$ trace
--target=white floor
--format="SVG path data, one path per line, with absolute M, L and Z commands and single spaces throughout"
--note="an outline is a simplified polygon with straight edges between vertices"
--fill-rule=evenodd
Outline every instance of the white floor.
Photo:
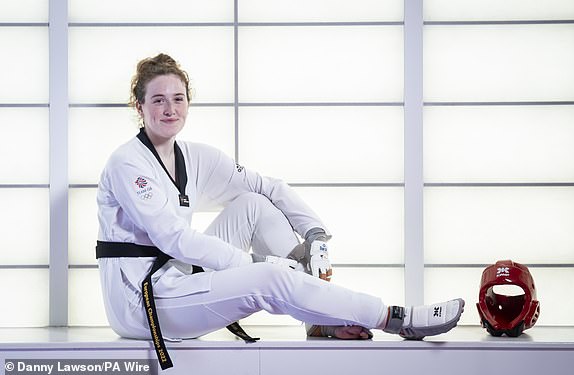
M 73 327 L 65 328 L 0 328 L 0 362 L 16 359 L 134 359 L 148 359 L 153 368 L 150 373 L 175 374 L 294 374 L 298 375 L 325 372 L 332 374 L 350 374 L 359 371 L 361 375 L 399 371 L 403 374 L 479 374 L 499 372 L 509 365 L 507 374 L 574 373 L 574 327 L 534 327 L 517 338 L 494 338 L 478 327 L 460 326 L 446 334 L 428 338 L 419 342 L 403 340 L 399 337 L 379 332 L 370 341 L 353 341 L 307 338 L 302 327 L 245 326 L 246 330 L 253 336 L 260 337 L 261 341 L 249 345 L 236 339 L 226 330 L 215 332 L 200 339 L 168 344 L 169 352 L 175 364 L 174 368 L 163 372 L 157 370 L 155 356 L 150 342 L 121 339 L 108 328 Z M 2 367 L 7 375 L 24 374 L 17 371 L 8 372 Z

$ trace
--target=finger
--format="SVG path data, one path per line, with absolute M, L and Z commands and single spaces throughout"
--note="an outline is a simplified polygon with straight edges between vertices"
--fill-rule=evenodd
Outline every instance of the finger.
M 324 280 L 329 282 L 332 276 L 332 269 L 329 269 L 324 272 L 323 273 L 321 269 L 319 272 L 319 277 Z

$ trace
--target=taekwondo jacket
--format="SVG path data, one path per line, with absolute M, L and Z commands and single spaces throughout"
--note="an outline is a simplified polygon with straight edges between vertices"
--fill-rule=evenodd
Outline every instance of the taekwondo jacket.
M 239 165 L 217 149 L 204 144 L 176 141 L 182 153 L 188 180 L 184 190 L 189 206 L 181 205 L 181 193 L 154 154 L 139 138 L 135 137 L 117 149 L 110 157 L 101 175 L 97 195 L 99 226 L 98 241 L 120 242 L 154 246 L 173 258 L 152 276 L 155 298 L 167 298 L 207 291 L 211 288 L 211 272 L 194 273 L 191 277 L 193 264 L 212 270 L 219 270 L 251 263 L 250 255 L 215 237 L 203 234 L 193 229 L 192 222 L 193 213 L 200 210 L 224 205 L 245 192 L 254 192 L 264 195 L 279 209 L 283 212 L 296 232 L 302 236 L 311 228 L 324 226 L 317 216 L 294 192 L 287 184 L 279 180 L 262 176 Z M 106 311 L 111 326 L 122 336 L 133 337 L 134 331 L 141 331 L 141 337 L 150 337 L 145 322 L 134 323 L 134 314 L 137 309 L 139 314 L 142 303 L 140 284 L 151 268 L 154 258 L 120 258 L 99 258 L 100 275 Z

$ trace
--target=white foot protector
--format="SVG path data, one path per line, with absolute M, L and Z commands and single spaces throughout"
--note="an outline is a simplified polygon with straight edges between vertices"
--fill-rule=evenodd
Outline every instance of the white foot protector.
M 384 332 L 395 333 L 406 339 L 419 340 L 427 336 L 431 336 L 441 334 L 447 332 L 456 326 L 464 309 L 465 303 L 463 299 L 455 299 L 446 302 L 423 306 L 419 306 L 403 308 L 392 306 L 390 309 L 390 316 Z

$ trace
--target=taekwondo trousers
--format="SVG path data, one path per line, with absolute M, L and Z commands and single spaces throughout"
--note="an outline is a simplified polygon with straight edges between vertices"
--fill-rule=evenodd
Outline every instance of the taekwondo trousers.
M 286 314 L 305 323 L 324 325 L 358 325 L 368 328 L 376 328 L 387 308 L 379 298 L 347 289 L 285 266 L 262 262 L 224 270 L 213 271 L 207 269 L 203 276 L 211 277 L 211 288 L 207 291 L 167 298 L 156 297 L 155 302 L 164 338 L 195 338 L 222 328 L 261 310 L 274 314 Z M 206 230 L 206 234 L 214 235 L 246 251 L 252 250 L 262 255 L 274 255 L 284 257 L 298 244 L 298 240 L 286 218 L 266 197 L 255 193 L 245 193 L 237 198 L 226 207 Z M 143 306 L 136 319 L 141 321 L 142 336 L 150 337 Z M 189 275 L 189 282 L 193 282 L 195 275 Z

